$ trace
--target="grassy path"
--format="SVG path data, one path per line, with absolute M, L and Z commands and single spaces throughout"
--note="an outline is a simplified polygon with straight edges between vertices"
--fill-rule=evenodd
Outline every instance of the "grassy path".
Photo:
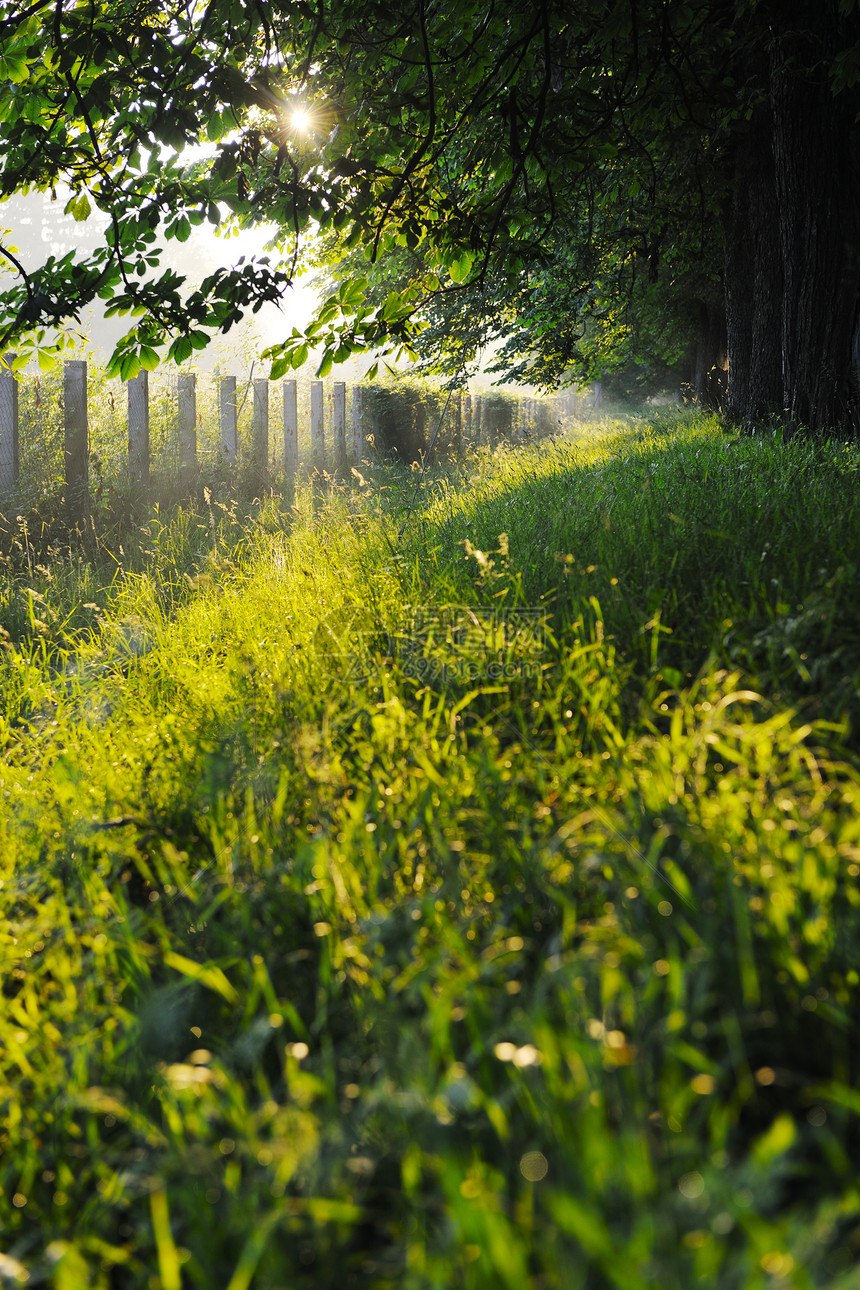
M 269 504 L 244 529 L 222 509 L 149 525 L 111 579 L 84 565 L 7 567 L 0 595 L 9 632 L 0 691 L 0 883 L 3 999 L 0 1015 L 0 1283 L 104 1288 L 590 1290 L 853 1286 L 860 1234 L 858 1045 L 860 797 L 857 750 L 860 533 L 856 450 L 726 439 L 710 421 L 670 420 L 601 426 L 579 441 L 478 459 L 468 482 L 438 473 L 409 517 L 410 480 L 390 470 L 321 501 L 301 491 L 292 510 Z

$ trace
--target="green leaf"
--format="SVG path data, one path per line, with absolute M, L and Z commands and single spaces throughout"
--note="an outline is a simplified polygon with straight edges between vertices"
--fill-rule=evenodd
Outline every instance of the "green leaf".
M 448 271 L 452 281 L 458 284 L 463 282 L 468 276 L 472 268 L 474 261 L 474 255 L 470 252 L 464 252 L 461 256 L 456 259 L 449 262 L 448 267 Z
M 327 350 L 322 359 L 316 372 L 317 378 L 323 378 L 329 374 L 333 365 L 333 357 L 330 351 Z
M 388 294 L 382 308 L 381 317 L 384 321 L 391 321 L 401 312 L 403 303 L 402 295 L 399 292 L 393 291 Z
M 186 360 L 193 353 L 193 347 L 189 337 L 181 336 L 175 339 L 170 348 L 169 355 L 175 362 L 180 363 Z
M 343 309 L 356 308 L 362 303 L 368 285 L 368 280 L 365 276 L 356 279 L 352 279 L 342 284 L 337 293 Z
M 786 1151 L 794 1142 L 796 1135 L 796 1126 L 793 1118 L 788 1112 L 784 1112 L 775 1118 L 769 1129 L 757 1139 L 752 1148 L 753 1159 L 761 1166 L 766 1166 L 778 1155 Z
M 0 59 L 0 75 L 14 84 L 20 84 L 29 79 L 30 73 L 28 62 L 22 57 L 11 53 Z
M 302 345 L 293 351 L 291 358 L 291 365 L 294 370 L 301 368 L 303 364 L 308 360 L 308 345 Z
M 140 365 L 144 370 L 151 371 L 155 370 L 159 364 L 159 357 L 156 351 L 150 347 L 145 345 L 141 347 L 139 355 Z
M 214 142 L 218 140 L 224 132 L 224 116 L 222 112 L 216 111 L 210 117 L 207 123 L 206 132 L 207 138 L 210 142 Z
M 137 355 L 133 353 L 127 353 L 122 358 L 120 362 L 120 376 L 121 380 L 126 381 L 133 379 L 138 375 L 141 369 L 141 363 Z
M 53 371 L 57 366 L 59 362 L 59 354 L 52 349 L 44 349 L 40 348 L 36 350 L 37 361 L 40 370 L 47 372 Z
M 64 209 L 64 214 L 71 214 L 75 221 L 82 222 L 88 218 L 91 212 L 91 207 L 87 192 L 80 192 L 82 193 L 73 195 L 67 203 Z
M 181 1290 L 182 1275 L 179 1254 L 171 1230 L 166 1192 L 161 1189 L 150 1192 L 150 1204 L 153 1232 L 155 1240 L 159 1272 L 159 1281 L 164 1290 Z
M 214 964 L 199 964 L 172 951 L 167 951 L 164 955 L 165 966 L 172 968 L 183 975 L 192 979 L 209 989 L 219 994 L 229 1003 L 235 1003 L 239 997 L 237 992 L 222 970 Z

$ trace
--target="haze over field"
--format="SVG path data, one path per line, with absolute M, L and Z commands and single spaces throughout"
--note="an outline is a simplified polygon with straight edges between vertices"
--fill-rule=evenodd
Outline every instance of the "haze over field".
M 18 194 L 0 205 L 0 229 L 11 229 L 10 241 L 28 272 L 38 268 L 48 255 L 64 256 L 74 247 L 85 253 L 99 246 L 107 220 L 97 211 L 81 223 L 63 211 L 70 193 L 58 187 L 56 201 L 47 193 Z M 266 303 L 255 316 L 251 313 L 226 336 L 217 336 L 205 350 L 195 353 L 195 366 L 207 371 L 217 366 L 246 370 L 265 348 L 283 338 L 294 327 L 304 328 L 312 317 L 319 298 L 314 273 L 307 272 L 287 291 L 282 308 Z M 159 240 L 163 248 L 162 271 L 170 269 L 188 276 L 190 289 L 220 265 L 233 266 L 240 260 L 269 255 L 274 259 L 277 253 L 266 250 L 266 242 L 275 230 L 273 225 L 224 234 L 207 222 L 193 227 L 187 242 Z M 70 327 L 79 349 L 104 363 L 133 320 L 127 316 L 105 318 L 103 307 L 94 304 L 81 312 L 79 325 Z M 363 355 L 336 367 L 334 380 L 359 380 L 371 363 L 370 355 Z M 472 390 L 486 388 L 493 382 L 483 369 L 501 342 L 486 350 L 480 372 L 467 383 Z M 9 266 L 0 261 L 0 284 L 14 280 Z M 535 387 L 521 385 L 522 394 L 537 394 Z M 316 361 L 312 350 L 307 373 L 311 372 Z
M 63 213 L 69 194 L 58 189 L 56 201 L 47 193 L 19 194 L 0 205 L 0 228 L 11 229 L 11 242 L 28 272 L 38 268 L 49 254 L 60 258 L 74 248 L 86 252 L 99 246 L 107 220 L 99 211 L 80 223 Z M 246 363 L 268 345 L 287 335 L 293 326 L 303 327 L 311 318 L 317 297 L 308 274 L 287 292 L 282 309 L 268 304 L 197 355 L 196 363 L 207 369 L 239 356 Z M 270 227 L 219 235 L 214 226 L 206 222 L 193 228 L 187 242 L 163 242 L 163 267 L 187 275 L 191 288 L 220 265 L 234 265 L 241 259 L 276 254 L 265 250 L 265 241 L 274 229 Z M 94 304 L 81 312 L 80 327 L 72 327 L 81 338 L 81 345 L 104 361 L 132 321 L 128 316 L 105 318 L 102 307 Z M 0 282 L 12 280 L 13 275 L 8 265 L 0 266 Z

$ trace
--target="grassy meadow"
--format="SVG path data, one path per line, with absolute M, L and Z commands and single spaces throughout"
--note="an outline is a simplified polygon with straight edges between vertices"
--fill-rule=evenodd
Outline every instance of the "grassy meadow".
M 70 549 L 10 516 L 0 550 L 0 954 L 0 1284 L 80 1290 L 690 1290 L 846 1290 L 860 1285 L 860 585 L 860 452 L 853 446 L 729 436 L 715 419 L 674 411 L 593 422 L 541 446 L 477 451 L 463 466 L 431 469 L 411 510 L 416 472 L 376 463 L 346 483 L 242 505 L 214 489 L 182 511 L 140 513 Z

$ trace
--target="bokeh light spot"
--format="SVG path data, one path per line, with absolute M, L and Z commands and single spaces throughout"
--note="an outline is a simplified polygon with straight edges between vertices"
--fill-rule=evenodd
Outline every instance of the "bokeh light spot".
M 542 1153 L 537 1151 L 532 1151 L 524 1154 L 520 1161 L 520 1170 L 525 1179 L 533 1183 L 542 1180 L 548 1172 L 548 1161 Z

